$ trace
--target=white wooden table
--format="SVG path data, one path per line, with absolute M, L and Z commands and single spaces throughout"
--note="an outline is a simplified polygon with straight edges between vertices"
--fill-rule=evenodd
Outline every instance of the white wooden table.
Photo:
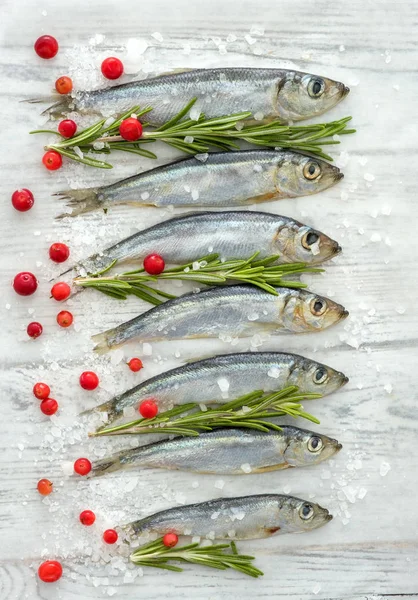
M 417 421 L 417 152 L 417 2 L 249 0 L 155 0 L 151 2 L 82 0 L 3 0 L 0 9 L 1 220 L 2 299 L 0 303 L 2 399 L 1 403 L 0 600 L 138 598 L 248 599 L 252 598 L 319 599 L 411 598 L 418 596 Z M 342 80 L 352 88 L 350 96 L 329 117 L 352 114 L 358 131 L 332 152 L 347 176 L 337 187 L 317 196 L 262 205 L 262 209 L 296 217 L 316 225 L 340 241 L 345 252 L 310 287 L 340 300 L 352 313 L 346 323 L 318 336 L 275 338 L 264 344 L 262 349 L 284 349 L 312 356 L 346 372 L 351 381 L 340 393 L 316 403 L 312 410 L 322 420 L 318 430 L 337 436 L 345 447 L 334 461 L 315 468 L 236 478 L 223 476 L 224 489 L 215 486 L 221 477 L 155 471 L 127 472 L 94 482 L 76 481 L 67 474 L 75 457 L 100 455 L 109 443 L 89 441 L 76 416 L 81 409 L 104 400 L 144 378 L 202 354 L 231 350 L 220 342 L 153 344 L 153 355 L 144 357 L 146 367 L 140 375 L 129 373 L 120 353 L 102 359 L 91 354 L 90 334 L 124 321 L 146 307 L 133 301 L 121 304 L 87 292 L 69 302 L 75 317 L 75 328 L 59 331 L 54 321 L 58 308 L 48 297 L 48 279 L 59 272 L 46 257 L 51 242 L 68 241 L 74 259 L 170 215 L 149 209 L 121 208 L 70 222 L 53 221 L 61 206 L 50 194 L 60 189 L 114 180 L 152 166 L 145 160 L 117 156 L 114 172 L 99 172 L 72 165 L 52 174 L 41 166 L 42 140 L 26 134 L 43 123 L 37 107 L 18 101 L 47 93 L 56 77 L 69 72 L 79 84 L 93 73 L 84 71 L 87 51 L 96 65 L 107 55 L 119 54 L 129 65 L 130 73 L 161 72 L 177 67 L 242 65 L 271 67 L 291 65 Z M 190 567 L 182 574 L 128 569 L 116 550 L 103 549 L 100 536 L 104 528 L 179 503 L 260 492 L 284 492 L 314 499 L 331 509 L 336 518 L 329 526 L 303 536 L 283 536 L 241 544 L 241 550 L 257 555 L 256 564 L 266 572 L 264 578 L 254 581 L 237 574 Z M 62 410 L 49 421 L 40 413 L 30 389 L 37 380 L 49 382 Z M 22 270 L 35 271 L 41 283 L 36 295 L 25 299 L 16 296 L 10 285 L 13 275 Z M 35 571 L 44 558 L 58 557 L 64 565 L 64 577 L 55 585 L 40 584 Z M 31 47 L 41 33 L 54 34 L 62 48 L 54 61 L 40 61 Z M 36 198 L 35 208 L 26 214 L 14 212 L 9 201 L 12 190 L 22 187 L 32 188 Z M 101 389 L 91 394 L 81 391 L 76 380 L 85 367 L 100 373 Z M 34 488 L 39 477 L 53 479 L 56 493 L 43 501 Z M 37 341 L 28 340 L 24 329 L 30 320 L 42 321 L 45 334 Z M 93 529 L 78 524 L 79 511 L 91 507 L 99 517 Z M 125 347 L 124 356 L 142 355 L 142 348 Z M 160 162 L 166 162 L 171 154 L 159 147 Z

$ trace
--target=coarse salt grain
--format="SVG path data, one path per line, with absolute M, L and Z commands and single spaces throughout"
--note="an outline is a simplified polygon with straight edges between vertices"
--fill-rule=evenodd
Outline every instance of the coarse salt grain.
M 160 42 L 162 42 L 164 38 L 163 38 L 162 34 L 158 32 L 154 32 L 151 36 L 152 37 L 156 40 Z
M 380 475 L 383 477 L 385 477 L 391 469 L 391 468 L 390 464 L 383 460 L 380 466 Z
M 240 468 L 245 473 L 251 473 L 252 469 L 249 463 L 243 463 Z
M 152 354 L 152 345 L 148 343 L 143 343 L 143 354 L 146 356 L 151 356 Z

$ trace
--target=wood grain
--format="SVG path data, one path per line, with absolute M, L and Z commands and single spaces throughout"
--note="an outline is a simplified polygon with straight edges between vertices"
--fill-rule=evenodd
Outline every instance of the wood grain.
M 3 133 L 0 190 L 0 266 L 2 274 L 0 369 L 2 408 L 0 515 L 0 600 L 95 600 L 108 597 L 151 600 L 165 596 L 203 600 L 270 598 L 301 600 L 395 600 L 418 598 L 418 528 L 417 382 L 418 332 L 416 244 L 417 202 L 417 136 L 416 113 L 418 44 L 416 34 L 417 2 L 353 1 L 349 3 L 306 0 L 222 0 L 158 0 L 140 5 L 132 0 L 51 1 L 3 0 L 0 10 L 0 109 Z M 129 38 L 145 40 L 149 47 L 138 59 L 138 73 L 197 66 L 291 66 L 341 79 L 353 88 L 347 100 L 328 115 L 333 119 L 350 113 L 358 131 L 332 152 L 346 176 L 340 185 L 318 196 L 263 204 L 258 209 L 292 216 L 313 224 L 341 242 L 344 252 L 322 275 L 310 278 L 311 288 L 342 302 L 352 313 L 345 323 L 320 335 L 270 337 L 260 348 L 296 351 L 345 371 L 351 382 L 338 394 L 308 406 L 322 420 L 319 430 L 337 437 L 345 447 L 332 463 L 309 469 L 241 477 L 222 477 L 224 488 L 214 487 L 220 477 L 155 471 L 125 472 L 87 483 L 68 476 L 68 466 L 77 456 L 94 456 L 130 442 L 89 440 L 77 413 L 189 358 L 252 348 L 248 339 L 235 346 L 216 341 L 154 343 L 152 356 L 144 356 L 145 371 L 134 376 L 122 361 L 92 355 L 90 335 L 126 320 L 146 308 L 140 301 L 117 302 L 87 291 L 68 302 L 76 318 L 74 331 L 57 331 L 54 320 L 59 307 L 48 298 L 49 280 L 61 272 L 46 259 L 51 241 L 69 242 L 74 260 L 172 215 L 169 211 L 123 207 L 73 220 L 53 220 L 64 206 L 50 194 L 73 185 L 80 187 L 113 181 L 155 165 L 132 157 L 117 157 L 113 171 L 101 172 L 71 166 L 51 175 L 40 164 L 43 140 L 26 134 L 44 123 L 37 106 L 18 102 L 47 92 L 57 76 L 78 70 L 74 47 L 86 46 L 97 33 L 106 37 L 90 51 L 97 65 L 105 55 L 122 54 Z M 305 536 L 286 536 L 240 544 L 242 549 L 257 556 L 256 565 L 266 572 L 263 579 L 255 581 L 234 574 L 187 567 L 183 575 L 129 570 L 127 575 L 117 549 L 103 549 L 100 539 L 103 528 L 182 502 L 260 492 L 283 492 L 317 499 L 336 515 L 331 525 Z M 47 380 L 60 404 L 60 413 L 49 421 L 41 416 L 30 389 L 37 380 Z M 35 271 L 41 283 L 36 296 L 17 299 L 8 282 L 20 270 Z M 44 558 L 58 556 L 64 564 L 64 578 L 56 585 L 40 584 L 35 571 Z M 54 61 L 42 61 L 34 56 L 32 43 L 43 32 L 58 37 L 61 50 Z M 24 215 L 12 210 L 9 200 L 12 190 L 22 187 L 34 190 L 36 207 Z M 78 374 L 87 367 L 99 372 L 101 389 L 90 395 L 77 387 Z M 35 489 L 38 478 L 46 476 L 54 481 L 56 493 L 42 502 Z M 28 341 L 24 329 L 30 320 L 41 320 L 46 332 L 37 342 Z M 91 507 L 99 518 L 92 530 L 78 526 L 78 512 Z M 176 154 L 158 146 L 159 165 L 168 161 Z M 124 358 L 143 353 L 134 343 L 124 349 Z M 264 36 L 249 32 L 254 24 L 265 29 Z M 151 36 L 156 31 L 164 36 L 161 42 Z M 225 41 L 231 33 L 237 40 Z

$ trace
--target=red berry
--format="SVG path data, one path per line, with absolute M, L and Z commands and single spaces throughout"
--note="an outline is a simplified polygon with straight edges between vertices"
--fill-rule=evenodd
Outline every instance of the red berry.
M 29 337 L 35 338 L 39 337 L 42 333 L 43 329 L 42 325 L 38 322 L 31 322 L 27 327 L 27 333 Z
M 122 137 L 123 138 L 128 141 L 136 141 L 141 137 L 142 133 L 142 124 L 137 118 L 131 117 L 122 121 L 119 128 L 119 132 Z
M 74 136 L 77 130 L 77 125 L 74 121 L 70 119 L 66 119 L 66 120 L 61 121 L 58 126 L 58 131 L 62 136 L 66 138 L 70 138 Z
M 164 259 L 160 255 L 156 254 L 151 254 L 146 256 L 143 262 L 143 265 L 146 272 L 152 275 L 159 275 L 164 271 L 165 265 Z
M 42 159 L 44 166 L 49 170 L 55 170 L 59 169 L 62 165 L 62 158 L 61 154 L 55 151 L 51 150 L 45 153 Z
M 40 579 L 44 582 L 50 583 L 55 582 L 61 578 L 63 570 L 61 564 L 57 561 L 46 561 L 39 566 L 38 571 L 38 575 Z
M 60 327 L 66 328 L 70 326 L 73 322 L 73 314 L 68 311 L 62 311 L 58 313 L 56 320 Z
M 80 474 L 78 475 L 84 476 L 88 474 L 91 470 L 92 468 L 91 462 L 86 458 L 78 458 L 74 463 L 74 469 L 75 473 Z
M 50 388 L 47 384 L 40 382 L 39 382 L 34 385 L 33 389 L 33 393 L 37 399 L 42 400 L 43 400 L 48 398 L 50 393 Z
M 138 358 L 132 358 L 128 363 L 128 365 L 131 370 L 131 371 L 136 372 L 140 371 L 143 367 L 143 365 L 142 361 Z
M 53 36 L 45 35 L 38 38 L 35 43 L 34 48 L 38 56 L 44 59 L 50 59 L 54 57 L 57 53 L 59 48 L 57 40 Z
M 118 533 L 113 529 L 109 529 L 104 531 L 103 535 L 103 539 L 105 543 L 110 544 L 115 544 L 118 539 Z
M 36 278 L 32 273 L 28 272 L 21 272 L 15 276 L 13 283 L 13 287 L 16 293 L 23 296 L 28 296 L 32 294 L 36 291 L 38 284 Z
M 52 491 L 53 490 L 53 486 L 52 482 L 47 479 L 42 479 L 38 481 L 37 485 L 37 489 L 40 494 L 44 496 L 45 496 L 49 495 Z
M 119 58 L 113 57 L 109 57 L 104 59 L 101 65 L 101 71 L 104 77 L 111 80 L 118 79 L 123 73 L 124 69 L 123 64 Z
M 55 284 L 54 284 L 52 288 L 51 289 L 51 295 L 55 300 L 60 301 L 66 300 L 70 295 L 71 293 L 71 289 L 69 285 L 67 283 L 63 282 L 59 282 Z
M 99 379 L 95 372 L 86 371 L 81 374 L 79 380 L 81 387 L 86 390 L 93 390 L 97 388 L 99 384 Z
M 14 191 L 12 195 L 12 204 L 14 208 L 18 211 L 23 212 L 27 211 L 31 209 L 34 203 L 34 197 L 31 191 L 25 188 Z
M 70 77 L 66 76 L 61 76 L 63 77 L 58 78 L 55 83 L 55 88 L 58 93 L 63 95 L 64 94 L 68 94 L 72 91 L 73 87 L 72 79 Z
M 155 401 L 151 400 L 146 400 L 141 403 L 139 407 L 139 411 L 142 417 L 149 419 L 151 419 L 155 417 L 158 413 L 158 407 Z
M 53 243 L 49 249 L 49 255 L 52 260 L 57 263 L 61 263 L 66 261 L 70 254 L 70 249 L 66 244 L 62 243 Z
M 58 409 L 58 402 L 52 398 L 48 398 L 41 401 L 40 408 L 41 410 L 45 415 L 50 416 L 56 413 Z
M 92 526 L 95 521 L 96 517 L 93 511 L 89 510 L 85 510 L 80 513 L 79 518 L 81 523 L 86 526 Z
M 163 536 L 163 544 L 167 547 L 173 547 L 177 545 L 178 541 L 178 537 L 176 534 L 172 533 L 168 533 Z

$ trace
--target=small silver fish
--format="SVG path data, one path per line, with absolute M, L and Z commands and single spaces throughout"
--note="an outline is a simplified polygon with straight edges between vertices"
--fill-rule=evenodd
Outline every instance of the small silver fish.
M 169 74 L 89 92 L 79 92 L 75 98 L 63 98 L 49 109 L 50 115 L 59 116 L 73 110 L 81 113 L 98 114 L 109 116 L 122 113 L 137 105 L 143 108 L 152 106 L 152 111 L 146 115 L 146 120 L 154 125 L 162 125 L 179 113 L 192 98 L 197 97 L 197 103 L 194 108 L 195 113 L 203 112 L 207 118 L 217 117 L 245 111 L 249 111 L 260 120 L 267 121 L 278 119 L 283 122 L 298 121 L 322 114 L 336 105 L 349 93 L 349 88 L 343 84 L 324 77 L 286 69 L 235 68 L 218 68 L 216 69 L 201 69 Z
M 221 208 L 239 206 L 252 203 L 313 194 L 329 188 L 344 176 L 339 169 L 322 160 L 291 151 L 261 150 L 249 150 L 229 153 L 225 152 L 209 154 L 204 162 L 193 157 L 159 167 L 103 187 L 71 190 L 55 194 L 69 200 L 68 205 L 73 208 L 71 216 L 77 215 L 101 208 L 122 204 L 163 207 L 216 207 Z
M 240 540 L 266 538 L 279 533 L 297 533 L 314 530 L 328 523 L 332 518 L 328 510 L 315 503 L 291 496 L 271 494 L 258 495 L 232 498 L 223 498 L 195 504 L 181 506 L 161 511 L 122 527 L 126 534 L 131 537 L 153 534 L 163 535 L 169 532 L 179 535 L 189 535 L 219 539 Z
M 348 313 L 343 306 L 327 298 L 303 289 L 293 289 L 276 286 L 277 296 L 256 287 L 245 285 L 213 287 L 198 293 L 185 294 L 155 307 L 124 323 L 92 337 L 97 344 L 95 350 L 99 353 L 104 353 L 113 348 L 134 340 L 139 342 L 199 338 L 217 338 L 223 335 L 229 335 L 235 337 L 250 337 L 257 333 L 269 333 L 273 335 L 284 332 L 301 333 L 316 332 L 325 329 L 347 317 Z
M 187 471 L 206 474 L 241 475 L 248 473 L 259 473 L 291 467 L 302 467 L 317 464 L 335 455 L 343 447 L 338 441 L 321 434 L 291 426 L 279 424 L 283 430 L 265 432 L 249 429 L 219 429 L 201 434 L 196 437 L 182 437 L 158 442 L 119 452 L 111 456 L 93 462 L 91 476 L 101 475 L 130 467 L 141 468 L 160 468 Z
M 138 406 L 145 399 L 153 398 L 159 405 L 160 409 L 192 402 L 210 403 L 224 403 L 258 389 L 270 392 L 280 390 L 288 386 L 297 386 L 301 391 L 327 395 L 337 390 L 349 380 L 344 374 L 316 361 L 295 354 L 275 352 L 251 352 L 221 355 L 184 365 L 153 377 L 87 412 L 107 412 L 108 423 L 122 417 L 125 409 Z
M 80 262 L 78 266 L 91 274 L 110 266 L 113 261 L 124 262 L 138 262 L 150 253 L 159 253 L 167 263 L 182 264 L 198 259 L 211 253 L 219 253 L 224 259 L 247 259 L 259 250 L 259 259 L 280 253 L 279 263 L 302 262 L 317 265 L 336 256 L 342 250 L 337 242 L 320 232 L 291 218 L 263 212 L 236 211 L 192 213 L 173 218 L 134 234 L 100 253 Z

